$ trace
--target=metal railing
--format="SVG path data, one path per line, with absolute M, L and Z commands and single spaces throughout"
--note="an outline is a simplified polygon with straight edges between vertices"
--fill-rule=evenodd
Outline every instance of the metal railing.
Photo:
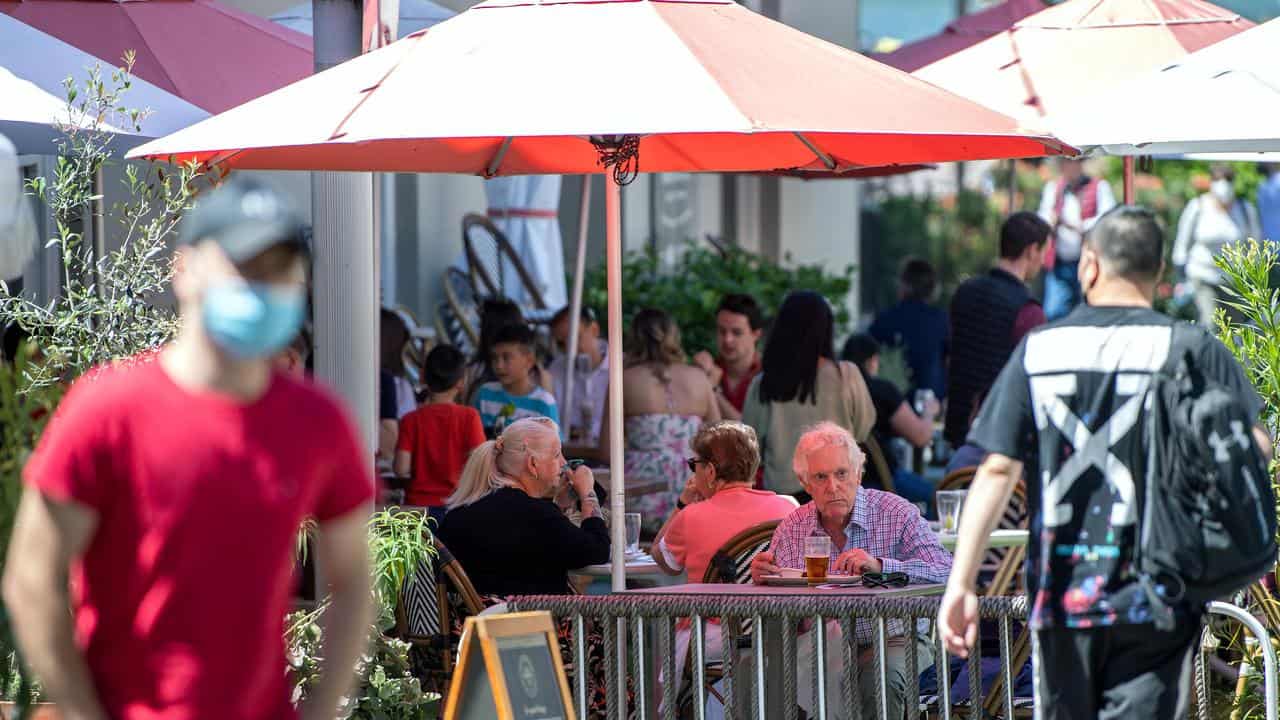
M 1209 614 L 1224 616 L 1236 620 L 1246 627 L 1255 637 L 1262 652 L 1264 667 L 1264 709 L 1266 720 L 1277 720 L 1277 713 L 1280 712 L 1277 683 L 1277 662 L 1276 653 L 1269 634 L 1262 623 L 1253 615 L 1241 607 L 1223 602 L 1211 602 L 1208 607 Z M 1203 652 L 1197 653 L 1198 667 L 1195 674 L 1196 688 L 1197 711 L 1201 720 L 1209 720 L 1208 694 L 1206 685 L 1205 656 Z
M 861 720 L 862 699 L 855 645 L 857 623 L 868 620 L 872 628 L 870 669 L 874 667 L 878 680 L 871 684 L 876 717 L 887 718 L 889 695 L 887 645 L 895 629 L 917 627 L 920 621 L 931 623 L 938 613 L 939 597 L 876 598 L 827 596 L 749 597 L 634 595 L 603 596 L 537 596 L 516 598 L 509 604 L 512 611 L 543 610 L 571 624 L 574 674 L 571 687 L 580 718 L 589 718 L 587 700 L 592 681 L 584 671 L 589 625 L 600 629 L 608 660 L 604 669 L 606 717 L 624 720 L 632 710 L 637 718 L 676 718 L 676 681 L 684 669 L 675 667 L 676 622 L 681 618 L 691 619 L 690 667 L 693 717 L 704 720 L 707 682 L 705 631 L 707 618 L 719 618 L 722 631 L 722 684 L 726 717 L 738 720 L 783 718 L 797 720 L 797 663 L 797 637 L 794 630 L 802 621 L 813 620 L 811 663 L 814 681 L 812 718 L 832 718 L 833 700 L 848 710 L 846 717 Z M 1027 618 L 1024 597 L 996 597 L 979 599 L 980 618 L 997 623 L 1003 678 L 1003 706 L 1009 718 L 1015 703 L 1010 640 L 1012 622 Z M 828 698 L 826 657 L 827 633 L 820 631 L 829 619 L 838 623 L 843 662 L 840 698 Z M 904 643 L 906 687 L 902 704 L 907 709 L 920 707 L 919 666 L 915 642 Z M 968 658 L 970 705 L 962 711 L 975 720 L 983 716 L 984 697 L 979 652 Z M 949 672 L 938 672 L 938 714 L 945 720 L 953 716 Z M 656 700 L 654 668 L 662 674 L 661 701 Z M 945 649 L 932 639 L 935 658 L 946 658 Z M 738 641 L 750 634 L 749 651 Z M 749 634 L 741 626 L 750 622 Z
M 703 720 L 707 702 L 706 619 L 719 618 L 722 630 L 722 686 L 726 718 L 737 720 L 798 719 L 796 670 L 800 661 L 812 663 L 814 703 L 812 717 L 824 720 L 831 716 L 832 700 L 841 703 L 851 720 L 863 720 L 859 667 L 852 642 L 857 621 L 870 621 L 874 630 L 871 663 L 878 676 L 873 686 L 875 714 L 882 720 L 888 716 L 886 646 L 894 620 L 907 627 L 936 618 L 940 601 L 937 596 L 900 598 L 820 597 L 770 597 L 754 598 L 703 596 L 613 595 L 605 596 L 532 596 L 513 599 L 510 610 L 546 610 L 559 620 L 571 622 L 574 675 L 571 688 L 580 719 L 592 718 L 587 701 L 593 685 L 586 667 L 586 639 L 591 625 L 600 629 L 606 649 L 604 675 L 607 718 L 674 719 L 677 712 L 676 681 L 684 669 L 675 667 L 677 620 L 689 618 L 693 717 Z M 1024 597 L 979 598 L 979 617 L 997 624 L 1001 668 L 999 705 L 992 709 L 1007 719 L 1015 716 L 1015 691 L 1011 636 L 1014 621 L 1025 621 L 1028 609 Z M 950 672 L 937 672 L 937 696 L 929 710 L 944 720 L 966 715 L 974 720 L 984 717 L 984 694 L 980 653 L 972 652 L 966 664 L 970 697 L 965 707 L 952 707 Z M 1254 616 L 1236 605 L 1214 602 L 1207 611 L 1241 622 L 1257 638 L 1263 653 L 1266 720 L 1277 720 L 1277 658 L 1266 629 Z M 838 621 L 842 651 L 841 697 L 829 699 L 825 681 L 827 633 L 819 631 L 828 619 Z M 905 643 L 906 689 L 903 705 L 913 718 L 912 708 L 927 709 L 921 702 L 916 643 Z M 813 620 L 813 650 L 808 658 L 798 658 L 795 628 L 804 620 Z M 1195 674 L 1199 716 L 1207 719 L 1207 693 L 1203 684 L 1204 653 L 1196 652 L 1201 671 Z M 948 657 L 937 638 L 933 638 L 935 661 Z M 657 686 L 655 668 L 662 674 L 661 701 L 655 704 Z

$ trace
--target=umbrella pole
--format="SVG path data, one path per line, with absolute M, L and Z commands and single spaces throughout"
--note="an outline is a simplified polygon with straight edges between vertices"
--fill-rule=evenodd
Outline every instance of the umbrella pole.
M 569 319 L 569 333 L 566 351 L 565 391 L 563 395 L 565 408 L 561 412 L 566 439 L 571 429 L 574 392 L 574 370 L 576 365 L 582 307 L 585 264 L 585 257 L 590 206 L 591 175 L 584 175 L 580 207 L 579 233 L 575 265 L 574 284 L 571 297 Z
M 1012 215 L 1016 210 L 1015 206 L 1017 190 L 1017 161 L 1014 159 L 1009 159 L 1009 176 L 1008 191 L 1009 195 L 1008 202 L 1008 214 Z
M 1126 205 L 1134 203 L 1134 182 L 1135 160 L 1134 156 L 1125 156 L 1123 159 L 1123 200 Z
M 610 459 L 610 515 L 612 586 L 614 592 L 625 590 L 625 489 L 624 466 L 622 326 L 621 286 L 622 282 L 620 188 L 609 170 L 604 173 L 607 236 L 606 257 L 608 308 L 608 334 Z

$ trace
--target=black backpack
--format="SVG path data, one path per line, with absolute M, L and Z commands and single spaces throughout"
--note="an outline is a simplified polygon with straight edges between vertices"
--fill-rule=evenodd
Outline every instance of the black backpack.
M 1139 499 L 1139 519 L 1135 571 L 1150 602 L 1157 628 L 1171 630 L 1174 624 L 1173 608 L 1180 605 L 1196 612 L 1205 604 L 1245 588 L 1274 567 L 1277 561 L 1276 508 L 1267 462 L 1252 434 L 1253 424 L 1241 403 L 1226 386 L 1207 376 L 1198 368 L 1191 345 L 1205 331 L 1180 323 L 1173 328 L 1169 359 L 1163 371 L 1153 375 L 1147 419 L 1148 455 L 1145 496 Z

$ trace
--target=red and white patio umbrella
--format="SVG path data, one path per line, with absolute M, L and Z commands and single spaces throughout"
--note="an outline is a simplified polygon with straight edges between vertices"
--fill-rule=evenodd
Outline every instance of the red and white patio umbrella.
M 1160 67 L 1254 26 L 1253 22 L 1204 0 L 1069 0 L 1016 21 L 1009 29 L 914 71 L 915 76 L 1016 118 L 1025 127 L 1052 131 L 1045 117 L 1069 111 L 1086 112 L 1092 97 L 1114 85 Z M 1126 202 L 1131 201 L 1130 166 L 1126 170 Z M 1113 109 L 1099 105 L 1092 110 L 1105 117 Z
M 843 171 L 872 166 L 1075 153 L 1054 138 L 1023 133 L 1010 118 L 865 57 L 763 17 L 728 0 L 490 0 L 439 25 L 135 150 L 134 155 L 216 163 L 236 168 L 468 173 L 486 176 L 549 173 L 604 173 L 606 177 L 607 262 L 612 482 L 611 505 L 615 518 L 623 515 L 620 187 L 641 172 Z M 614 588 L 623 588 L 623 526 L 614 523 Z M 515 67 L 521 68 L 520 82 L 509 80 Z

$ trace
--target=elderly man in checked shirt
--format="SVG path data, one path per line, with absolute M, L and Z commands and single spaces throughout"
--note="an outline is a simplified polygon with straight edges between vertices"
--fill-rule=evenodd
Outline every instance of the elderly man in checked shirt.
M 846 429 L 824 422 L 807 431 L 798 442 L 792 467 L 804 489 L 814 498 L 783 520 L 776 530 L 769 550 L 754 558 L 750 572 L 756 584 L 765 575 L 777 573 L 780 568 L 804 568 L 804 539 L 812 535 L 828 535 L 831 540 L 831 571 L 852 574 L 871 572 L 905 572 L 913 583 L 946 582 L 953 561 L 914 505 L 895 494 L 860 487 L 866 458 Z M 931 645 L 921 636 L 928 633 L 927 620 L 908 637 L 899 621 L 889 623 L 887 675 L 889 718 L 902 718 L 906 683 L 905 650 L 907 641 L 916 642 L 919 667 L 928 667 L 933 659 Z M 879 718 L 874 699 L 873 629 L 869 620 L 859 620 L 855 624 L 863 718 Z M 826 675 L 828 698 L 839 698 L 843 659 L 838 622 L 827 622 Z M 812 663 L 804 659 L 797 664 L 799 703 L 808 713 L 814 707 Z M 811 630 L 800 638 L 800 658 L 809 658 L 813 643 Z M 832 701 L 835 717 L 848 718 L 851 710 Z

